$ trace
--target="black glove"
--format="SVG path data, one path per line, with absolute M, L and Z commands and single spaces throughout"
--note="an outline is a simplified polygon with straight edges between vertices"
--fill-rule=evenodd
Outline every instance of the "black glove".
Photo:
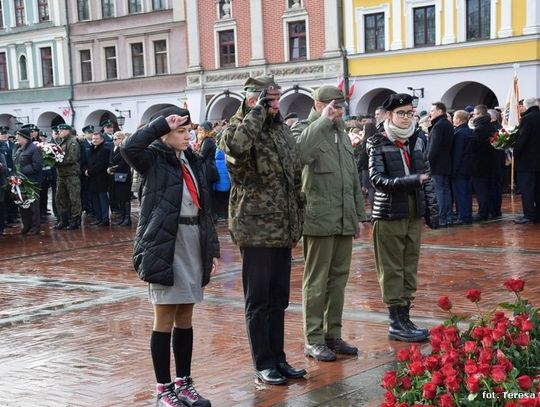
M 271 99 L 267 97 L 267 89 L 264 89 L 260 94 L 257 103 L 257 105 L 263 107 L 264 109 L 268 109 L 269 107 L 269 103 L 271 100 Z

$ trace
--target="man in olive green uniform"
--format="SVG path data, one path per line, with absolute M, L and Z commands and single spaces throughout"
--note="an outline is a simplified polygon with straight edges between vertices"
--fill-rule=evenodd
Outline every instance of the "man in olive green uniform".
M 80 179 L 79 175 L 80 173 L 79 163 L 80 155 L 80 147 L 72 133 L 72 127 L 66 124 L 61 124 L 57 126 L 59 131 L 57 142 L 63 150 L 65 155 L 63 161 L 56 164 L 58 173 L 58 182 L 57 187 L 56 202 L 60 218 L 59 222 L 54 227 L 54 229 L 62 229 L 66 228 L 70 230 L 79 228 L 81 219 Z
M 351 261 L 353 236 L 358 238 L 362 225 L 359 221 L 365 220 L 364 202 L 354 157 L 354 150 L 345 130 L 345 125 L 342 118 L 345 99 L 342 91 L 335 86 L 325 85 L 313 92 L 314 105 L 307 120 L 299 122 L 293 129 L 299 149 L 301 161 L 304 166 L 302 174 L 302 188 L 307 200 L 303 236 L 305 267 L 303 279 L 303 312 L 305 343 L 305 354 L 317 360 L 331 361 L 336 359 L 336 353 L 345 354 L 357 354 L 358 349 L 348 344 L 341 338 L 342 314 L 344 303 L 344 291 L 348 278 Z
M 229 228 L 233 240 L 240 248 L 242 256 L 242 273 L 245 302 L 245 313 L 248 335 L 257 379 L 269 384 L 283 384 L 288 378 L 301 377 L 307 373 L 304 369 L 295 369 L 288 364 L 284 350 L 284 316 L 289 300 L 291 261 L 291 248 L 296 245 L 301 236 L 303 201 L 301 193 L 301 169 L 295 142 L 288 127 L 284 124 L 279 113 L 280 87 L 274 81 L 272 76 L 250 78 L 245 82 L 246 97 L 240 108 L 220 135 L 219 146 L 226 154 L 226 161 L 231 180 Z

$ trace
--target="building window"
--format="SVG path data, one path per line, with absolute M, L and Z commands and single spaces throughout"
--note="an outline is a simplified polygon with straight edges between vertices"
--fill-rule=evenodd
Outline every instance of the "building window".
M 162 10 L 166 9 L 166 0 L 153 0 L 152 2 L 152 6 L 154 11 L 158 10 Z
M 144 76 L 145 72 L 144 67 L 144 62 L 143 43 L 135 43 L 131 45 L 132 67 L 133 76 Z
M 104 50 L 105 54 L 106 72 L 106 79 L 117 79 L 117 66 L 116 49 L 113 45 L 113 47 L 105 47 Z
M 467 40 L 482 39 L 490 38 L 490 6 L 491 0 L 466 0 L 467 35 Z
M 52 52 L 51 47 L 40 48 L 41 60 L 41 66 L 43 86 L 48 87 L 53 86 L 54 83 L 53 78 Z
M 114 0 L 102 0 L 102 14 L 103 18 L 110 18 L 114 17 Z
M 87 0 L 78 0 L 78 20 L 81 21 L 89 20 L 90 16 L 89 9 L 89 1 Z
M 364 26 L 365 48 L 365 52 L 371 52 L 384 51 L 385 47 L 385 36 L 384 17 L 384 13 L 377 13 L 373 14 L 369 14 L 364 16 Z
M 19 76 L 21 81 L 24 81 L 28 80 L 27 71 L 27 63 L 26 58 L 23 54 L 19 59 Z
M 168 74 L 167 61 L 167 44 L 166 40 L 159 40 L 154 42 L 154 52 L 155 68 L 155 72 L 157 75 L 162 74 Z
M 303 60 L 307 58 L 306 33 L 306 21 L 298 21 L 294 22 L 288 23 L 289 35 L 289 60 Z
M 138 13 L 142 12 L 142 4 L 141 0 L 128 0 L 128 12 L 129 14 Z
M 234 30 L 226 30 L 218 33 L 220 63 L 220 67 L 234 67 L 236 62 L 234 33 Z
M 81 69 L 81 81 L 84 82 L 91 82 L 92 80 L 92 67 L 91 54 L 90 50 L 81 50 L 80 52 L 79 50 Z
M 2 52 L 1 54 L 0 52 L 0 90 L 6 90 L 8 89 L 8 85 L 7 66 L 6 53 Z
M 48 0 L 38 0 L 38 4 L 39 22 L 45 22 L 50 20 L 49 13 L 49 9 Z
M 413 12 L 414 24 L 414 46 L 420 46 L 435 45 L 435 6 L 414 8 Z
M 15 14 L 16 26 L 22 26 L 26 25 L 25 14 L 25 7 L 24 0 L 15 0 Z
M 302 3 L 301 0 L 287 0 L 288 8 L 298 8 L 302 7 Z

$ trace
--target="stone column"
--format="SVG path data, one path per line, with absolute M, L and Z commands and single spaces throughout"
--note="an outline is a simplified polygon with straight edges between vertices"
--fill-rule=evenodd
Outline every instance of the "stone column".
M 188 66 L 188 71 L 195 71 L 202 70 L 200 58 L 199 24 L 198 5 L 198 0 L 191 0 L 186 2 L 186 19 L 188 36 L 187 36 L 189 61 Z
M 27 73 L 28 77 L 28 86 L 29 88 L 33 88 L 37 86 L 35 77 L 34 73 L 35 73 L 36 66 L 35 66 L 32 42 L 25 42 L 24 44 L 26 48 Z
M 16 49 L 16 45 L 14 44 L 9 44 L 8 47 L 9 56 L 9 60 L 11 60 L 10 68 L 8 68 L 8 72 L 11 71 L 12 87 L 12 89 L 18 89 L 19 87 L 18 61 Z
M 511 17 L 512 17 L 512 0 L 501 0 L 501 24 L 500 29 L 498 32 L 498 38 L 510 37 L 513 33 Z
M 53 54 L 54 63 L 54 67 L 57 73 L 57 77 L 58 81 L 55 85 L 62 86 L 66 84 L 65 60 L 64 38 L 62 37 L 57 37 L 53 40 L 55 40 L 55 46 L 53 49 L 54 53 Z
M 392 8 L 391 17 L 392 21 L 393 37 L 390 46 L 391 50 L 397 50 L 403 48 L 402 35 L 402 9 L 401 0 L 393 0 L 392 4 Z
M 326 57 L 338 57 L 342 54 L 340 53 L 339 34 L 339 20 L 340 16 L 338 14 L 338 0 L 324 0 L 324 7 L 325 25 L 324 29 L 325 35 L 325 50 L 323 56 Z
M 266 62 L 264 54 L 264 40 L 263 17 L 263 11 L 262 0 L 250 0 L 251 28 L 251 56 L 250 65 L 254 65 L 265 64 Z
M 442 39 L 442 44 L 448 44 L 456 42 L 456 36 L 454 30 L 454 19 L 455 7 L 454 0 L 444 0 L 444 18 L 445 16 L 444 23 L 445 28 L 444 31 L 444 35 Z
M 527 35 L 532 34 L 540 34 L 540 5 L 537 0 L 527 0 L 526 5 L 526 24 L 523 30 L 523 34 Z

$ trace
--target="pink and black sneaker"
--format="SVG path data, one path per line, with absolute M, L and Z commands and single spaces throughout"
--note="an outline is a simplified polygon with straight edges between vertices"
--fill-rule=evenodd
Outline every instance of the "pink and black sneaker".
M 175 391 L 175 383 L 162 384 L 158 383 L 156 386 L 157 396 L 157 400 L 156 407 L 185 407 L 178 397 Z
M 184 377 L 182 378 L 176 378 L 175 381 L 176 392 L 178 397 L 186 406 L 191 407 L 211 407 L 210 401 L 202 397 L 193 386 L 193 380 L 189 377 Z

